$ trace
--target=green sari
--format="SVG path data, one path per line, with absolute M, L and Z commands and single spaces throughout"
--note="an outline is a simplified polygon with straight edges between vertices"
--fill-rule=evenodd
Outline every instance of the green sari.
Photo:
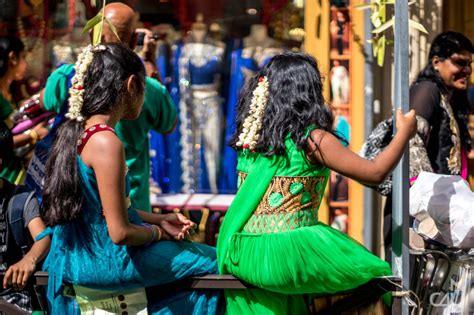
M 313 297 L 354 289 L 375 277 L 391 274 L 390 266 L 347 235 L 318 221 L 318 211 L 330 172 L 327 167 L 310 164 L 302 150 L 298 150 L 291 138 L 286 137 L 286 155 L 266 157 L 261 154 L 241 151 L 238 154 L 239 190 L 225 217 L 219 233 L 217 248 L 219 269 L 222 274 L 232 274 L 245 281 L 258 287 L 258 289 L 226 290 L 227 310 L 228 314 L 303 314 L 308 312 L 305 296 Z

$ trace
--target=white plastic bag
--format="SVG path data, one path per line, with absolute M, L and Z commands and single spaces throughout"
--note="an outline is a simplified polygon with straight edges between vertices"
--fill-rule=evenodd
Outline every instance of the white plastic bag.
M 421 172 L 415 183 L 410 189 L 410 215 L 414 217 L 417 221 L 414 227 L 417 232 L 423 232 L 417 229 L 428 217 L 432 218 L 439 232 L 439 237 L 433 237 L 437 240 L 447 245 L 462 248 L 474 248 L 474 194 L 470 189 L 469 185 L 461 176 L 447 175 L 442 175 L 425 172 Z

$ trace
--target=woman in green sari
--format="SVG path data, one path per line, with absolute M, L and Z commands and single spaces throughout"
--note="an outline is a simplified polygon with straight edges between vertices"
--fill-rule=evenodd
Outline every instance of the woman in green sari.
M 385 178 L 398 162 L 406 145 L 417 129 L 414 111 L 404 115 L 397 111 L 397 132 L 392 141 L 383 152 L 372 161 L 363 159 L 345 147 L 338 136 L 332 131 L 333 116 L 322 95 L 322 80 L 316 61 L 309 55 L 288 52 L 274 57 L 246 86 L 239 101 L 237 116 L 237 130 L 230 145 L 238 151 L 239 190 L 222 224 L 217 245 L 219 267 L 221 274 L 232 274 L 260 288 L 247 290 L 230 290 L 226 292 L 228 314 L 303 314 L 308 311 L 304 295 L 314 296 L 339 292 L 355 288 L 378 276 L 390 275 L 391 270 L 389 265 L 372 254 L 361 245 L 346 235 L 318 221 L 318 211 L 328 178 L 330 169 L 353 179 L 369 183 L 379 183 Z
M 21 40 L 12 36 L 4 36 L 0 38 L 0 121 L 4 121 L 9 128 L 13 128 L 13 117 L 19 106 L 19 100 L 15 99 L 14 87 L 17 81 L 23 80 L 27 68 L 25 47 Z M 13 136 L 14 149 L 29 145 L 34 146 L 36 142 L 46 136 L 49 131 L 44 127 L 44 123 L 40 123 L 34 127 L 22 133 Z M 16 157 L 11 159 L 3 168 L 0 172 L 0 177 L 5 179 L 14 184 L 21 184 L 26 174 L 21 158 Z

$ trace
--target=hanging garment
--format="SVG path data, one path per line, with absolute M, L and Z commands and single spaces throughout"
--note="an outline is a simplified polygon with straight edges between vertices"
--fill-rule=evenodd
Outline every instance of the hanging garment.
M 236 110 L 239 94 L 244 85 L 247 78 L 256 74 L 263 66 L 269 62 L 271 58 L 283 50 L 276 48 L 248 47 L 235 50 L 232 54 L 231 75 L 229 89 L 229 94 L 227 102 L 227 111 L 225 137 L 225 142 L 221 175 L 219 179 L 219 185 L 222 191 L 228 193 L 235 193 L 237 186 L 237 174 L 236 170 L 237 162 L 237 153 L 228 145 L 232 136 L 235 132 Z

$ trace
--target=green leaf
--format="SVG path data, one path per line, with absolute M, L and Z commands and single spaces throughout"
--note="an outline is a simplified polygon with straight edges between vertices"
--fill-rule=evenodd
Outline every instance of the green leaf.
M 383 23 L 380 18 L 379 13 L 380 12 L 373 12 L 370 18 L 372 23 L 375 28 L 379 27 Z
M 105 22 L 107 23 L 109 27 L 115 35 L 120 42 L 121 40 L 119 36 L 115 27 L 111 21 L 105 17 L 104 18 Z
M 382 22 L 385 22 L 386 20 L 386 5 L 384 4 L 379 7 L 379 15 Z
M 92 29 L 99 23 L 101 22 L 102 16 L 100 12 L 98 14 L 88 21 L 82 31 L 83 36 L 85 34 L 86 34 Z
M 378 50 L 377 50 L 379 38 L 373 38 L 372 46 L 373 52 L 373 56 L 376 57 L 377 55 Z
M 381 67 L 382 67 L 384 63 L 385 51 L 385 36 L 383 36 L 379 39 L 377 47 L 377 64 Z
M 394 18 L 392 18 L 392 19 L 378 27 L 372 31 L 372 33 L 377 34 L 378 34 L 386 30 L 391 27 L 393 27 L 394 22 Z
M 411 19 L 409 19 L 409 27 L 413 28 L 417 30 L 426 34 L 428 34 L 428 32 L 427 31 L 423 25 Z
M 93 33 L 93 37 L 92 44 L 95 45 L 100 44 L 101 40 L 102 34 L 103 21 L 102 20 L 94 26 Z
M 373 4 L 358 4 L 360 5 L 355 5 L 354 8 L 359 10 L 363 10 L 370 9 L 372 8 Z

